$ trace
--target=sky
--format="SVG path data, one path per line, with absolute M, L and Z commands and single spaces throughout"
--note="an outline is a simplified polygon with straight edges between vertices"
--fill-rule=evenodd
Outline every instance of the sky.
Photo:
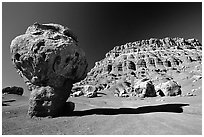
M 56 3 L 52 2 L 38 3 L 37 2 L 31 3 L 19 2 L 15 3 L 9 2 L 3 2 L 2 5 L 2 88 L 9 86 L 19 86 L 27 90 L 26 86 L 22 78 L 17 73 L 11 61 L 10 46 L 11 41 L 17 36 L 25 33 L 27 27 L 36 22 L 43 24 L 48 23 L 56 23 L 70 28 L 78 37 L 80 47 L 85 51 L 87 60 L 89 65 L 89 70 L 93 67 L 96 61 L 98 61 L 104 58 L 106 53 L 111 50 L 115 46 L 123 45 L 123 44 L 140 40 L 152 38 L 178 37 L 182 37 L 186 39 L 191 38 L 196 38 L 202 43 L 202 2 L 193 3 L 187 2 L 189 3 L 160 3 L 156 2 L 152 3 L 147 2 L 143 3 L 139 2 L 127 3 L 118 2 L 110 3 L 105 3 L 99 2 L 95 3 L 87 2 L 79 3 L 63 2 Z

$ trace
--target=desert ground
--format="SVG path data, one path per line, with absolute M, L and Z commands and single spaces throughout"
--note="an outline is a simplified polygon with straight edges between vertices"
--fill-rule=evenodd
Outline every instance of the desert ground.
M 83 96 L 77 97 L 72 97 L 68 99 L 69 102 L 73 102 L 75 106 L 74 112 L 70 114 L 66 114 L 52 118 L 47 117 L 43 118 L 30 118 L 27 116 L 29 92 L 27 90 L 23 96 L 14 95 L 10 94 L 4 95 L 2 99 L 3 103 L 2 114 L 2 135 L 26 135 L 49 135 L 47 134 L 63 135 L 67 134 L 72 135 L 108 135 L 112 134 L 117 135 L 129 135 L 127 134 L 136 135 L 153 135 L 157 134 L 174 135 L 172 134 L 181 135 L 201 135 L 202 133 L 202 79 L 193 82 L 193 79 L 189 78 L 185 78 L 181 77 L 179 82 L 182 87 L 182 96 L 166 97 L 168 96 L 160 97 L 150 97 L 142 98 L 130 97 L 126 98 L 118 97 L 114 97 L 112 92 L 104 90 L 98 93 L 97 97 L 93 98 L 88 98 Z

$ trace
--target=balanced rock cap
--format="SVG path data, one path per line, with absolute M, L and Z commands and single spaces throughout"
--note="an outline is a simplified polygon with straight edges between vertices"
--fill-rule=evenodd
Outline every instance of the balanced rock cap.
M 85 78 L 87 70 L 87 62 L 85 57 L 85 53 L 77 45 L 77 38 L 70 29 L 61 25 L 50 23 L 52 24 L 42 24 L 36 23 L 33 25 L 29 26 L 25 34 L 21 35 L 17 37 L 12 41 L 10 46 L 12 55 L 12 60 L 16 67 L 18 71 L 24 79 L 31 81 L 31 83 L 38 85 L 43 83 L 45 84 L 55 84 L 52 86 L 57 86 L 55 81 L 52 80 L 53 76 L 57 76 L 56 75 L 71 79 L 75 81 L 79 81 L 84 78 Z

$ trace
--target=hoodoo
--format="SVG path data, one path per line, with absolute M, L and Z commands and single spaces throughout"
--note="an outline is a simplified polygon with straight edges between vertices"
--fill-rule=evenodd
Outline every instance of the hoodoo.
M 78 42 L 77 38 L 70 29 L 61 25 L 55 24 L 43 24 L 35 23 L 29 27 L 24 34 L 16 37 L 11 43 L 10 47 L 12 55 L 12 61 L 17 71 L 24 80 L 28 87 L 31 92 L 29 103 L 29 109 L 28 113 L 31 117 L 34 116 L 53 116 L 58 115 L 63 108 L 70 94 L 71 89 L 74 83 L 83 79 L 86 77 L 87 69 L 88 64 L 86 60 L 84 51 L 78 46 L 77 42 Z

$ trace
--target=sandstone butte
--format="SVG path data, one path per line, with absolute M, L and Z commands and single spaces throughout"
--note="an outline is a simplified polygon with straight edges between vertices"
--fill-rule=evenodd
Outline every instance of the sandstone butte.
M 55 116 L 60 114 L 64 109 L 67 100 L 70 95 L 71 89 L 74 83 L 83 79 L 84 79 L 87 73 L 87 67 L 88 65 L 86 60 L 84 51 L 78 46 L 78 39 L 69 28 L 63 26 L 58 24 L 48 23 L 50 24 L 43 24 L 35 23 L 28 27 L 25 33 L 21 35 L 16 37 L 11 43 L 10 47 L 12 55 L 12 61 L 17 71 L 24 80 L 28 87 L 31 92 L 29 103 L 29 108 L 28 113 L 30 117 L 37 116 L 43 117 L 46 116 Z
M 195 62 L 201 67 L 202 59 L 202 46 L 198 40 L 194 39 L 172 38 L 167 37 L 163 39 L 150 38 L 152 39 L 127 43 L 123 45 L 119 46 L 115 46 L 112 50 L 105 54 L 105 58 L 95 63 L 95 65 L 88 73 L 85 79 L 77 83 L 75 83 L 72 89 L 72 96 L 79 96 L 84 95 L 88 97 L 93 97 L 97 96 L 97 92 L 104 90 L 113 92 L 115 96 L 126 97 L 134 96 L 139 97 L 169 96 L 174 96 L 182 94 L 181 86 L 176 80 L 179 74 L 182 74 L 189 66 L 191 64 Z M 201 73 L 195 71 L 193 75 L 197 76 L 202 78 Z

